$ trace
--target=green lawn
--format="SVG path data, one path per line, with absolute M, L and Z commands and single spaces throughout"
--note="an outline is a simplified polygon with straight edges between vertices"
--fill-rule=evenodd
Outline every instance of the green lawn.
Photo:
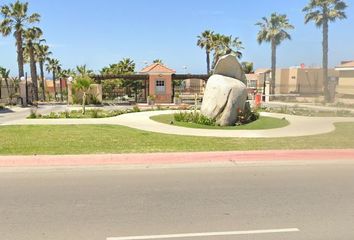
M 60 154 L 117 153 L 150 152 L 204 151 L 252 150 L 281 149 L 309 149 L 332 148 L 354 148 L 354 143 L 353 139 L 354 131 L 354 123 L 336 123 L 337 130 L 331 133 L 320 135 L 305 137 L 277 138 L 269 139 L 222 138 L 208 137 L 196 137 L 172 135 L 161 134 L 137 130 L 121 126 L 105 125 L 74 125 L 20 126 L 0 126 L 0 136 L 2 140 L 0 143 L 0 155 L 12 155 L 19 154 L 23 155 L 36 154 Z
M 161 114 L 163 115 L 159 115 L 151 117 L 152 120 L 163 123 L 168 124 L 172 121 L 175 126 L 187 127 L 192 128 L 217 129 L 232 130 L 246 130 L 267 129 L 278 128 L 287 126 L 289 123 L 287 120 L 283 119 L 268 117 L 261 116 L 258 120 L 245 125 L 235 126 L 229 126 L 223 127 L 217 126 L 205 125 L 194 123 L 188 122 L 179 122 L 174 120 L 174 115 L 172 114 Z

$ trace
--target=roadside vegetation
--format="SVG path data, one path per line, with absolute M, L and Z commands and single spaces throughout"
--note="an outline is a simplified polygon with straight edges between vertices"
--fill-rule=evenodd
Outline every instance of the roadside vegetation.
M 58 154 L 86 154 L 109 153 L 177 152 L 186 151 L 220 151 L 243 150 L 297 149 L 345 149 L 354 148 L 354 142 L 352 137 L 354 134 L 354 123 L 336 123 L 336 131 L 326 134 L 303 137 L 275 138 L 224 138 L 180 136 L 163 134 L 141 131 L 122 126 L 102 125 L 59 125 L 45 126 L 41 125 L 27 126 L 4 126 L 0 127 L 1 137 L 7 141 L 1 141 L 0 146 L 0 154 L 7 155 Z

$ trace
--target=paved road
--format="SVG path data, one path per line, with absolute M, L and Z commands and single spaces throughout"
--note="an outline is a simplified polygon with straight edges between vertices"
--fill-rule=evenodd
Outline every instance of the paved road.
M 299 231 L 279 233 L 266 233 L 224 236 L 177 238 L 184 240 L 236 240 L 253 240 L 349 239 L 354 239 L 354 161 L 348 164 L 280 165 L 222 167 L 201 167 L 158 169 L 120 169 L 104 168 L 41 170 L 0 170 L 0 231 L 2 240 L 37 240 L 46 239 L 57 240 L 98 239 L 123 239 L 116 237 L 168 234 L 200 233 L 261 230 L 298 229 Z

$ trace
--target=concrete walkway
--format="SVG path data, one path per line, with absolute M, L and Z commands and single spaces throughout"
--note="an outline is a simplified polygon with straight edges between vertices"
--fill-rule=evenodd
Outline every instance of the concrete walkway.
M 264 107 L 280 107 L 285 106 L 291 108 L 293 107 L 311 109 L 311 110 L 328 111 L 336 112 L 339 111 L 348 111 L 354 113 L 354 109 L 352 108 L 336 107 L 326 106 L 316 105 L 309 103 L 296 103 L 286 102 L 282 102 L 270 101 L 272 102 L 268 102 L 262 103 L 263 108 Z
M 267 116 L 279 118 L 285 118 L 291 123 L 287 126 L 282 128 L 263 130 L 226 130 L 200 129 L 180 127 L 156 122 L 150 119 L 152 116 L 164 114 L 171 114 L 177 112 L 176 110 L 169 110 L 167 111 L 156 111 L 132 113 L 126 114 L 111 118 L 91 119 L 23 119 L 11 121 L 1 124 L 0 125 L 62 125 L 85 124 L 101 124 L 120 125 L 142 130 L 153 132 L 189 136 L 221 137 L 240 138 L 265 138 L 288 137 L 306 136 L 327 133 L 335 130 L 334 122 L 354 122 L 354 118 L 334 117 L 312 117 L 298 116 L 270 113 L 261 113 L 262 116 Z

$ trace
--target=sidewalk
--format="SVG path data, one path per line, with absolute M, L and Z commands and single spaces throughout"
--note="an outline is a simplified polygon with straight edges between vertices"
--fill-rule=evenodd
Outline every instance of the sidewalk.
M 332 161 L 343 160 L 354 161 L 354 149 L 348 149 L 346 150 L 281 150 L 259 151 L 202 152 L 161 153 L 127 154 L 109 154 L 87 155 L 46 155 L 24 156 L 0 156 L 0 168 L 7 167 L 36 167 L 79 166 L 93 166 L 116 165 L 124 166 L 125 165 L 145 165 L 143 166 L 156 165 L 187 164 L 206 163 L 220 163 L 227 162 L 235 164 L 244 162 L 291 161 Z
M 307 136 L 326 133 L 336 130 L 333 123 L 338 122 L 354 122 L 354 117 L 349 117 L 345 118 L 341 117 L 311 117 L 290 115 L 262 112 L 261 116 L 268 116 L 278 118 L 284 118 L 290 122 L 288 126 L 280 128 L 261 130 L 229 130 L 209 129 L 189 128 L 166 124 L 161 123 L 151 120 L 150 117 L 163 114 L 172 114 L 179 111 L 173 110 L 166 110 L 162 111 L 151 111 L 132 113 L 120 115 L 116 117 L 106 118 L 76 119 L 26 119 L 11 121 L 1 125 L 65 125 L 88 124 L 99 124 L 120 125 L 141 130 L 160 133 L 187 136 L 213 137 L 246 138 L 266 138 L 289 137 Z
M 263 103 L 263 106 L 270 107 L 276 107 L 283 106 L 294 107 L 305 108 L 314 110 L 333 111 L 333 112 L 338 111 L 345 111 L 354 112 L 354 109 L 350 108 L 336 107 L 324 106 L 318 105 L 314 105 L 310 103 L 301 103 L 283 102 L 272 101 L 270 102 Z

